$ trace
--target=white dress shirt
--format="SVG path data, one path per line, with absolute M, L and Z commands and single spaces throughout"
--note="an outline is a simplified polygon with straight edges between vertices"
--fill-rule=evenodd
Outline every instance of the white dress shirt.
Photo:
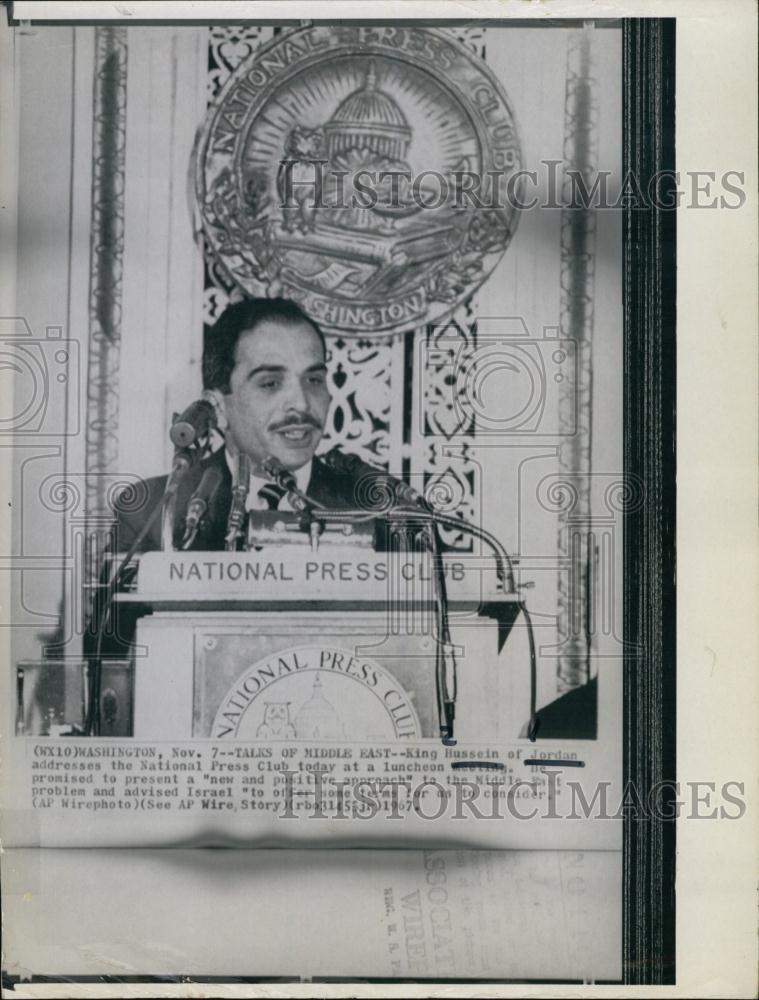
M 251 473 L 250 478 L 250 487 L 246 502 L 246 510 L 250 511 L 254 510 L 258 511 L 269 509 L 267 501 L 258 495 L 258 491 L 264 486 L 272 484 L 272 480 L 265 477 L 261 477 Z M 313 460 L 293 472 L 300 492 L 306 492 L 311 476 Z M 225 451 L 226 461 L 234 481 L 235 473 L 235 461 L 228 451 Z M 279 504 L 278 510 L 293 511 L 288 501 L 286 493 Z

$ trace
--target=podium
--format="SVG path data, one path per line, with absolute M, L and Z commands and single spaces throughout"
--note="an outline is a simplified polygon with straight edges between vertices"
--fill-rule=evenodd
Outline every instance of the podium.
M 389 742 L 440 737 L 440 724 L 436 694 L 436 659 L 440 638 L 436 633 L 434 577 L 430 560 L 421 554 L 271 548 L 262 552 L 150 552 L 141 556 L 136 590 L 116 595 L 116 602 L 135 613 L 133 736 L 141 739 L 324 740 Z M 451 662 L 455 662 L 456 740 L 516 739 L 529 717 L 529 647 L 518 595 L 504 592 L 488 559 L 448 554 L 441 559 L 446 582 Z

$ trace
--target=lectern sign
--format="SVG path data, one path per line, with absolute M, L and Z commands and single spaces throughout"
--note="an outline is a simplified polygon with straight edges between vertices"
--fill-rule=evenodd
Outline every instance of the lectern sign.
M 516 227 L 514 182 L 520 166 L 520 150 L 512 113 L 500 83 L 472 52 L 442 31 L 400 26 L 315 25 L 284 32 L 237 67 L 209 114 L 194 156 L 195 192 L 199 216 L 210 250 L 245 294 L 295 298 L 326 330 L 343 335 L 364 337 L 402 331 L 446 316 L 484 281 L 507 248 Z
M 375 740 L 418 739 L 422 735 L 419 719 L 407 693 L 390 673 L 375 660 L 356 656 L 346 649 L 315 645 L 282 650 L 252 665 L 235 683 L 222 702 L 213 724 L 212 735 L 216 739 L 233 737 L 246 740 Z
M 137 591 L 147 599 L 166 598 L 176 600 L 239 599 L 283 601 L 327 599 L 354 601 L 398 600 L 433 601 L 435 572 L 429 553 L 401 554 L 378 553 L 346 547 L 336 551 L 326 548 L 314 553 L 305 548 L 293 551 L 281 550 L 275 554 L 254 552 L 173 553 L 151 552 L 141 556 Z M 479 601 L 483 596 L 500 594 L 494 568 L 454 556 L 443 556 L 442 564 L 449 600 Z

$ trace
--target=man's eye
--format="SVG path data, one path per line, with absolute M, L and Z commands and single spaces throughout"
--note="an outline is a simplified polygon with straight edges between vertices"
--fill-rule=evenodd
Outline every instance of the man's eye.
M 258 383 L 259 388 L 266 389 L 276 389 L 279 385 L 279 381 L 275 379 L 268 379 Z
M 323 374 L 316 374 L 309 377 L 310 383 L 314 385 L 322 385 L 326 384 L 326 376 Z

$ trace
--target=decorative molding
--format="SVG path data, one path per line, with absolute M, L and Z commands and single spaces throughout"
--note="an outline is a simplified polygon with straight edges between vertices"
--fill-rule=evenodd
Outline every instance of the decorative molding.
M 560 319 L 561 336 L 574 342 L 576 358 L 575 378 L 567 378 L 561 383 L 559 397 L 559 471 L 570 479 L 578 497 L 570 519 L 565 509 L 558 512 L 558 559 L 566 571 L 557 573 L 558 601 L 558 689 L 560 693 L 590 680 L 589 602 L 592 598 L 590 577 L 594 556 L 591 531 L 578 531 L 578 522 L 589 524 L 591 516 L 590 495 L 592 406 L 592 350 L 595 262 L 595 218 L 593 209 L 573 204 L 569 170 L 582 176 L 590 189 L 597 164 L 598 109 L 592 50 L 594 26 L 590 25 L 572 32 L 568 38 L 564 130 L 564 183 L 560 234 L 561 246 L 560 278 L 561 282 Z
M 102 526 L 110 523 L 111 514 L 108 504 L 109 477 L 117 471 L 119 446 L 119 366 L 120 362 L 124 221 L 127 77 L 127 32 L 125 28 L 104 26 L 95 28 L 95 64 L 93 122 L 89 315 L 89 353 L 87 379 L 86 476 L 86 510 L 94 539 Z M 88 579 L 92 579 L 100 563 L 100 552 L 94 551 L 87 556 Z M 93 543 L 92 548 L 97 550 L 100 543 Z

